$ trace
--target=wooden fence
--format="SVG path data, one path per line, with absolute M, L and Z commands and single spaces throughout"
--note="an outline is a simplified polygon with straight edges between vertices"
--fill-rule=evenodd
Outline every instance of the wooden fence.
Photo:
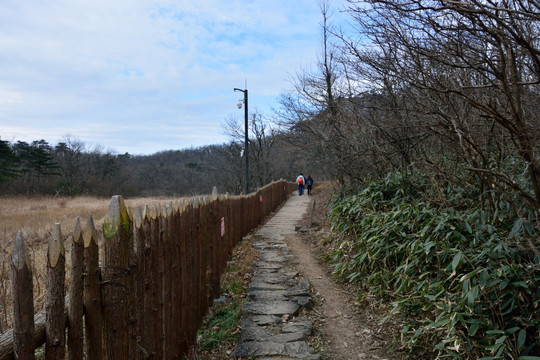
M 77 220 L 71 252 L 70 284 L 67 295 L 65 288 L 65 254 L 60 225 L 56 223 L 48 248 L 45 309 L 34 315 L 31 263 L 22 236 L 18 233 L 12 255 L 12 277 L 14 304 L 13 328 L 0 336 L 0 359 L 35 359 L 35 349 L 45 343 L 45 359 L 105 359 L 112 360 L 155 359 L 181 359 L 194 343 L 197 330 L 214 298 L 219 297 L 221 276 L 236 244 L 289 196 L 296 187 L 293 183 L 279 180 L 247 196 L 219 196 L 194 198 L 186 202 L 151 208 L 147 206 L 131 211 L 127 209 L 121 196 L 113 196 L 103 226 L 103 237 L 100 242 L 91 215 L 84 226 Z

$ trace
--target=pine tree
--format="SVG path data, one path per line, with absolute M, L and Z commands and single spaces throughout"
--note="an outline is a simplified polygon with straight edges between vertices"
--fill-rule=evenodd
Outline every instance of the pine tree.
M 40 140 L 38 141 L 33 141 L 31 146 L 30 157 L 30 162 L 33 171 L 36 175 L 37 179 L 36 187 L 36 191 L 39 195 L 40 191 L 40 187 L 42 176 L 60 175 L 58 163 L 54 160 L 54 156 L 52 154 L 52 147 L 44 140 Z
M 0 183 L 6 183 L 15 178 L 19 175 L 17 169 L 17 159 L 10 146 L 9 142 L 0 140 Z

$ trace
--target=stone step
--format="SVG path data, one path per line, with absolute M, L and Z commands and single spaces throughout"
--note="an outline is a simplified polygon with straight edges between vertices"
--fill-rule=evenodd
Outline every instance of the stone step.
M 239 325 L 241 329 L 239 340 L 233 355 L 234 359 L 280 360 L 295 359 L 318 360 L 322 358 L 307 344 L 312 333 L 312 322 L 300 313 L 302 309 L 310 310 L 313 306 L 309 282 L 299 275 L 298 269 L 294 269 L 295 261 L 285 240 L 285 234 L 294 234 L 296 224 L 302 215 L 302 209 L 307 207 L 308 202 L 297 196 L 293 196 L 287 202 L 254 236 L 249 237 L 258 253 L 258 259 L 253 265 L 254 273 L 248 286 L 246 302 L 243 307 L 243 315 Z

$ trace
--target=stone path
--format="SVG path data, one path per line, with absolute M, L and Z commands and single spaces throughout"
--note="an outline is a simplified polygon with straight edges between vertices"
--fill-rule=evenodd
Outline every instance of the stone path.
M 301 314 L 303 308 L 311 309 L 313 305 L 309 290 L 310 286 L 309 282 L 301 276 L 295 268 L 296 262 L 285 241 L 285 236 L 294 234 L 296 225 L 307 210 L 311 200 L 307 195 L 299 196 L 296 192 L 286 203 L 252 238 L 255 247 L 259 254 L 258 261 L 254 263 L 254 273 L 247 290 L 248 300 L 243 309 L 243 316 L 240 323 L 242 330 L 233 357 L 239 359 L 244 358 L 266 360 L 275 360 L 298 359 L 317 360 L 321 357 L 308 345 L 307 340 L 312 332 L 312 322 Z

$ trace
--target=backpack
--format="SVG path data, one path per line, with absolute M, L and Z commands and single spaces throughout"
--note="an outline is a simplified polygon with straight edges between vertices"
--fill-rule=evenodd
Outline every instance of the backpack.
M 299 185 L 303 185 L 303 178 L 301 177 L 300 176 L 297 180 L 297 182 Z

